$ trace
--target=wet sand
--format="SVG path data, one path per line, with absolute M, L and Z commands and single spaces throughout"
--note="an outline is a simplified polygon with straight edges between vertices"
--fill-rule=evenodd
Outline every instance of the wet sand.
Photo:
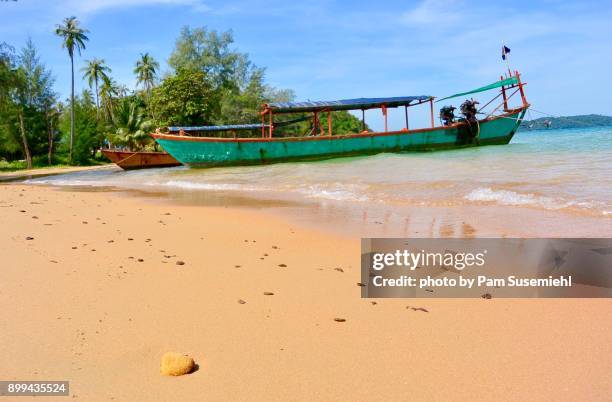
M 286 219 L 292 207 L 277 215 L 246 209 L 187 205 L 126 196 L 113 192 L 74 192 L 36 186 L 4 185 L 0 187 L 0 252 L 3 258 L 0 273 L 0 356 L 2 380 L 71 380 L 71 395 L 78 400 L 406 400 L 442 399 L 459 400 L 605 400 L 612 390 L 612 325 L 610 300 L 501 300 L 376 300 L 361 299 L 359 285 L 359 236 L 347 232 L 319 230 L 299 223 L 308 218 Z M 159 360 L 166 351 L 184 352 L 194 357 L 200 369 L 187 376 L 172 378 L 159 375 Z M 470 219 L 464 229 L 473 234 L 487 232 L 485 223 Z M 438 223 L 438 232 L 452 230 Z
M 0 172 L 0 182 L 5 182 L 46 176 L 69 173 L 90 171 L 104 169 L 108 169 L 112 170 L 119 169 L 115 164 L 105 164 L 104 165 L 90 166 L 68 166 L 44 168 L 27 169 L 10 172 Z

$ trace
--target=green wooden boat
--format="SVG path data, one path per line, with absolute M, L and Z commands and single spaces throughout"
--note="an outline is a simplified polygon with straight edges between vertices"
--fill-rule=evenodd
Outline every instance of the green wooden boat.
M 166 151 L 183 164 L 195 167 L 262 164 L 300 160 L 311 160 L 391 152 L 428 151 L 490 145 L 499 145 L 509 143 L 523 119 L 529 105 L 526 101 L 520 75 L 516 73 L 490 85 L 444 98 L 439 101 L 501 87 L 501 92 L 494 98 L 503 97 L 499 107 L 480 118 L 475 117 L 478 112 L 475 108 L 473 114 L 457 121 L 447 119 L 439 126 L 434 126 L 434 96 L 422 96 L 356 99 L 327 102 L 273 103 L 263 105 L 262 124 L 224 126 L 168 127 L 169 133 L 158 132 L 151 134 Z M 331 129 L 331 112 L 338 110 L 366 110 L 380 107 L 385 117 L 385 131 L 334 135 Z M 275 133 L 274 129 L 280 130 L 279 123 L 274 123 L 273 116 L 282 113 L 312 113 L 313 132 L 304 136 L 285 137 Z M 429 102 L 431 114 L 431 128 L 408 130 L 408 107 Z M 387 131 L 386 109 L 404 106 L 406 113 L 406 127 L 399 131 Z M 251 138 L 240 137 L 235 134 L 243 130 L 261 130 L 261 137 Z M 508 108 L 508 100 L 518 91 L 521 96 L 522 104 L 514 108 Z M 192 135 L 217 131 L 230 133 L 230 138 Z M 327 114 L 327 131 L 322 126 L 319 114 Z M 506 93 L 513 88 L 517 88 L 509 97 Z

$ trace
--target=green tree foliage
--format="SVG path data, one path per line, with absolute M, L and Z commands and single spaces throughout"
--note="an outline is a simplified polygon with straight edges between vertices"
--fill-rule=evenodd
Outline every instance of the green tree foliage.
M 100 88 L 100 100 L 101 114 L 105 122 L 112 125 L 114 114 L 115 106 L 116 102 L 120 95 L 120 89 L 117 83 L 111 77 L 106 77 L 103 82 Z
M 248 55 L 232 49 L 234 39 L 231 31 L 219 33 L 204 27 L 198 28 L 184 27 L 176 42 L 174 50 L 169 59 L 169 64 L 176 72 L 183 70 L 204 72 L 210 81 L 213 90 L 217 95 L 219 103 L 218 108 L 210 120 L 215 124 L 259 123 L 261 106 L 265 103 L 290 101 L 295 98 L 292 90 L 280 90 L 265 84 L 265 70 L 254 65 L 249 59 Z M 333 132 L 339 134 L 362 131 L 361 121 L 348 112 L 333 112 Z M 312 128 L 312 122 L 306 121 L 299 124 L 279 128 L 279 134 L 308 134 Z M 277 118 L 284 121 L 304 117 L 304 113 Z M 176 119 L 174 124 L 188 125 Z M 195 125 L 203 125 L 205 121 L 198 121 Z M 250 135 L 260 135 L 254 132 Z
M 327 133 L 328 128 L 327 117 L 327 113 L 319 113 L 319 127 L 313 128 L 313 117 L 312 113 L 307 114 L 301 113 L 297 114 L 285 115 L 274 120 L 277 122 L 302 118 L 306 117 L 307 120 L 283 127 L 279 127 L 275 132 L 276 135 L 292 136 L 309 135 L 317 135 L 322 132 Z M 332 131 L 333 135 L 342 134 L 358 133 L 363 131 L 361 120 L 357 118 L 348 112 L 344 111 L 336 111 L 331 113 L 332 121 Z M 365 130 L 370 131 L 370 127 L 365 124 Z
M 52 117 L 54 112 L 55 94 L 53 90 L 54 80 L 49 70 L 41 63 L 35 47 L 33 41 L 29 40 L 17 57 L 5 47 L 0 63 L 0 87 L 0 111 L 1 121 L 0 136 L 4 150 L 14 154 L 17 150 L 19 144 L 19 157 L 25 158 L 28 167 L 32 167 L 32 155 L 49 153 L 51 156 L 56 135 Z
M 176 41 L 175 48 L 168 61 L 169 66 L 175 71 L 184 70 L 199 70 L 206 74 L 215 89 L 224 88 L 242 88 L 249 82 L 251 70 L 256 69 L 250 62 L 246 54 L 235 51 L 230 48 L 234 41 L 232 32 L 228 31 L 220 33 L 214 30 L 209 31 L 206 27 L 197 28 L 183 27 L 180 36 Z
M 74 95 L 74 55 L 85 48 L 87 30 L 83 29 L 75 17 L 69 17 L 56 27 L 56 34 L 61 37 L 70 59 L 72 76 L 70 97 L 66 103 L 59 102 L 53 88 L 54 78 L 41 61 L 31 40 L 18 54 L 10 45 L 0 42 L 0 159 L 26 159 L 28 165 L 48 163 L 68 157 L 75 164 L 89 164 L 106 137 L 111 144 L 138 150 L 155 148 L 155 144 L 148 135 L 157 126 L 259 123 L 262 103 L 294 101 L 294 93 L 290 90 L 279 90 L 265 83 L 265 70 L 251 63 L 248 55 L 233 48 L 234 39 L 231 31 L 219 33 L 202 28 L 183 28 L 169 60 L 170 71 L 160 82 L 158 78 L 160 66 L 148 53 L 141 54 L 135 65 L 134 71 L 140 91 L 133 92 L 113 79 L 110 68 L 99 57 L 88 60 L 83 70 L 83 79 L 95 93 L 86 90 L 79 96 Z M 307 135 L 327 130 L 327 114 L 320 114 L 320 127 L 312 128 L 312 114 L 275 115 L 275 135 Z M 361 121 L 347 112 L 333 112 L 333 134 L 339 134 L 362 131 Z M 305 118 L 298 123 L 283 126 L 282 121 Z M 261 136 L 260 129 L 240 135 Z
M 612 126 L 612 116 L 607 116 L 592 114 L 588 115 L 567 116 L 551 117 L 544 117 L 521 122 L 520 130 L 531 130 L 554 129 L 582 128 L 599 127 L 608 127 Z
M 218 105 L 217 95 L 210 84 L 206 75 L 203 71 L 186 69 L 181 68 L 173 75 L 166 77 L 158 88 L 153 89 L 150 105 L 156 116 L 158 125 L 162 126 L 183 125 L 204 125 L 211 124 Z
M 20 157 L 22 153 L 22 146 L 17 133 L 15 124 L 16 108 L 12 98 L 12 94 L 15 89 L 16 81 L 16 57 L 14 48 L 5 43 L 1 43 L 0 46 L 0 157 L 4 158 L 13 159 Z
M 127 97 L 119 100 L 115 114 L 115 124 L 116 128 L 115 132 L 108 135 L 110 143 L 116 146 L 126 147 L 131 150 L 143 150 L 147 147 L 154 148 L 154 142 L 152 138 L 149 134 L 153 129 L 153 122 L 146 119 L 145 111 L 143 107 L 143 103 L 137 97 Z
M 265 84 L 264 80 L 265 70 L 254 65 L 249 59 L 248 55 L 231 49 L 234 39 L 231 31 L 219 33 L 214 30 L 209 31 L 206 27 L 194 28 L 184 27 L 177 41 L 168 63 L 175 73 L 181 70 L 200 71 L 204 73 L 210 82 L 212 89 L 217 95 L 219 107 L 212 120 L 216 124 L 245 123 L 257 122 L 259 118 L 259 111 L 263 103 L 292 97 L 292 91 L 280 91 Z
M 154 86 L 157 78 L 157 73 L 159 69 L 159 63 L 148 53 L 143 53 L 137 62 L 134 70 L 134 74 L 136 75 L 138 84 L 142 84 L 147 95 L 149 97 Z
M 98 125 L 96 118 L 96 107 L 92 95 L 89 91 L 85 90 L 80 96 L 74 98 L 74 120 L 71 119 L 72 112 L 70 109 L 64 110 L 60 118 L 60 127 L 63 139 L 62 144 L 64 151 L 68 151 L 71 128 L 73 121 L 76 134 L 73 141 L 73 148 L 72 159 L 74 164 L 88 164 L 94 156 L 96 151 L 103 139 L 103 135 Z
M 112 72 L 109 67 L 105 65 L 105 61 L 102 59 L 94 58 L 94 59 L 86 61 L 86 66 L 80 70 L 83 72 L 83 79 L 87 80 L 90 89 L 95 89 L 95 93 L 97 113 L 97 118 L 99 118 L 99 111 L 100 107 L 99 98 L 100 93 L 99 90 L 99 85 L 100 81 L 104 82 L 109 80 L 108 73 Z

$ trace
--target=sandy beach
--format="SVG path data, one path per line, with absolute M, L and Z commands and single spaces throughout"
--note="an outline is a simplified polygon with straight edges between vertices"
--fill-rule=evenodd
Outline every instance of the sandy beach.
M 0 248 L 3 262 L 0 276 L 1 329 L 0 334 L 0 371 L 4 380 L 70 380 L 71 396 L 78 400 L 383 400 L 458 400 L 483 399 L 510 400 L 605 400 L 612 390 L 612 350 L 611 301 L 582 299 L 482 300 L 368 300 L 359 298 L 359 238 L 299 225 L 292 221 L 251 210 L 163 203 L 111 192 L 72 192 L 44 186 L 0 185 Z M 195 358 L 199 370 L 187 376 L 172 378 L 159 375 L 159 360 L 166 351 L 184 352 Z

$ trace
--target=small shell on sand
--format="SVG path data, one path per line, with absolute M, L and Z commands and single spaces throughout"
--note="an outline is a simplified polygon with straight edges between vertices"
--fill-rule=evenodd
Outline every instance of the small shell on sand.
M 193 358 L 179 353 L 171 352 L 166 352 L 162 357 L 161 362 L 161 366 L 160 371 L 162 375 L 174 376 L 178 376 L 190 373 L 194 369 L 195 365 Z
M 334 321 L 337 322 L 344 322 L 347 320 L 343 318 L 334 318 Z
M 267 291 L 262 294 L 269 296 L 274 295 L 274 294 L 273 292 L 269 292 Z

